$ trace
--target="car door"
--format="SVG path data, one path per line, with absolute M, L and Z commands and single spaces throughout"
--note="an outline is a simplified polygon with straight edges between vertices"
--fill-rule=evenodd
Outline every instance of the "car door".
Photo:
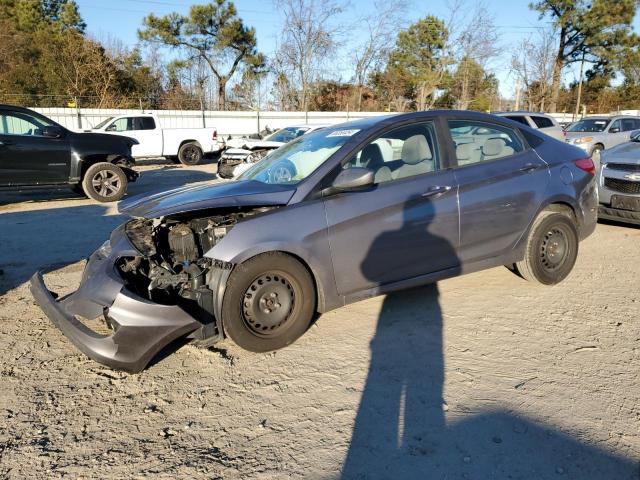
M 471 120 L 456 119 L 447 121 L 457 163 L 454 172 L 457 184 L 460 208 L 460 234 L 459 257 L 462 262 L 473 262 L 506 254 L 511 251 L 532 220 L 544 197 L 550 178 L 548 166 L 533 150 L 527 147 L 524 140 L 516 129 L 496 124 Z M 470 131 L 473 141 L 469 142 Z
M 55 125 L 44 118 L 21 111 L 0 111 L 0 186 L 68 183 L 70 173 L 70 153 L 68 145 L 68 140 L 64 135 L 58 138 L 43 137 L 42 128 Z
M 447 269 L 457 267 L 458 262 L 455 250 L 458 242 L 458 209 L 454 176 L 451 170 L 441 168 L 443 162 L 433 122 L 419 122 L 391 130 L 370 142 L 340 168 L 365 167 L 375 171 L 375 185 L 367 190 L 334 194 L 324 199 L 330 245 L 337 289 L 340 294 L 345 295 Z M 380 143 L 390 148 L 380 149 Z
M 611 148 L 615 146 L 628 140 L 629 135 L 630 134 L 624 131 L 623 119 L 618 119 L 612 122 L 608 130 L 605 141 L 605 148 Z
M 140 142 L 132 147 L 132 156 L 139 157 L 162 156 L 162 142 L 161 131 L 157 129 L 153 117 L 122 117 L 117 119 L 105 129 L 109 133 L 115 133 L 132 138 Z

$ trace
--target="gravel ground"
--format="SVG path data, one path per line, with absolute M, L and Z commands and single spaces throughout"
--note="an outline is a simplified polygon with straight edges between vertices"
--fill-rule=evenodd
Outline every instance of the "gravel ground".
M 583 245 L 573 275 L 554 288 L 535 287 L 501 268 L 456 278 L 431 286 L 364 301 L 321 316 L 303 338 L 283 351 L 252 355 L 227 342 L 212 350 L 186 345 L 137 376 L 110 370 L 80 355 L 32 302 L 26 283 L 36 269 L 45 269 L 48 287 L 64 294 L 79 283 L 84 257 L 105 240 L 112 228 L 123 221 L 113 207 L 96 204 L 63 191 L 0 194 L 0 376 L 0 478 L 282 478 L 587 479 L 640 479 L 640 357 L 638 228 L 603 223 Z M 132 194 L 214 179 L 214 165 L 187 168 L 148 164 Z

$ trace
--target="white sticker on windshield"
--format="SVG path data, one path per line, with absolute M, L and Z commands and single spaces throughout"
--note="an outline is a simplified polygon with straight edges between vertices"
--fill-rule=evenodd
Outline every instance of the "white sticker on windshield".
M 595 121 L 594 123 L 598 125 L 601 125 L 607 123 L 604 121 Z
M 327 138 L 332 137 L 348 137 L 352 136 L 361 130 L 357 129 L 351 129 L 349 130 L 338 130 L 333 132 L 328 135 L 327 134 Z

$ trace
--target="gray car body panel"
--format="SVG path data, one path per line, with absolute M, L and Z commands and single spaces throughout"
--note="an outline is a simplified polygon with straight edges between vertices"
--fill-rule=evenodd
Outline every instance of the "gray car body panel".
M 137 253 L 126 237 L 122 226 L 117 228 L 111 237 L 111 253 L 104 255 L 99 249 L 89 258 L 79 290 L 63 298 L 57 300 L 46 287 L 40 272 L 36 272 L 30 282 L 31 293 L 36 301 L 51 320 L 65 335 L 68 339 L 90 358 L 115 368 L 133 372 L 140 372 L 162 348 L 177 339 L 197 330 L 202 325 L 178 306 L 162 305 L 142 298 L 128 291 L 114 269 L 114 263 L 120 257 Z M 112 335 L 99 335 L 77 318 L 93 320 L 104 314 L 115 329 Z
M 522 259 L 528 231 L 537 214 L 551 203 L 563 204 L 574 213 L 582 239 L 592 232 L 596 223 L 597 199 L 595 178 L 574 165 L 572 161 L 584 157 L 579 149 L 545 136 L 512 121 L 474 112 L 434 111 L 354 121 L 340 126 L 359 131 L 300 184 L 289 186 L 266 185 L 253 181 L 230 182 L 220 185 L 180 189 L 122 203 L 121 211 L 137 217 L 181 216 L 241 206 L 281 206 L 240 220 L 205 256 L 217 260 L 210 287 L 214 294 L 214 315 L 219 319 L 227 279 L 235 266 L 263 252 L 283 251 L 299 259 L 310 270 L 316 285 L 319 312 L 325 312 L 360 299 L 498 265 L 509 264 Z M 96 252 L 89 261 L 79 290 L 63 301 L 52 300 L 38 276 L 31 282 L 35 297 L 47 314 L 76 345 L 84 343 L 69 315 L 92 317 L 105 308 L 110 315 L 114 305 L 131 308 L 130 318 L 120 309 L 114 309 L 128 327 L 142 323 L 163 333 L 148 341 L 136 334 L 148 329 L 129 330 L 139 344 L 140 355 L 129 362 L 85 344 L 80 348 L 94 359 L 115 367 L 136 370 L 149 358 L 148 351 L 157 352 L 159 345 L 200 326 L 187 320 L 179 307 L 161 306 L 158 319 L 151 318 L 152 307 L 126 290 L 114 266 L 116 258 L 136 253 L 120 226 L 111 237 L 111 251 L 105 259 Z M 342 163 L 383 132 L 420 121 L 433 122 L 438 141 L 439 171 L 372 186 L 359 191 L 326 194 Z M 465 119 L 506 126 L 518 131 L 526 150 L 515 155 L 475 165 L 455 168 L 455 146 L 449 134 L 447 120 Z M 528 145 L 526 138 L 537 139 L 535 149 Z M 117 301 L 122 294 L 134 301 Z M 127 345 L 132 342 L 117 337 Z

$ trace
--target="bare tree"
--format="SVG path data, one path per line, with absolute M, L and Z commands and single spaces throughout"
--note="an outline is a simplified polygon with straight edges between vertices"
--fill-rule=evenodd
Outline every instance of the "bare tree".
M 469 68 L 475 63 L 480 66 L 483 71 L 487 69 L 491 61 L 500 53 L 501 49 L 498 41 L 499 37 L 493 18 L 484 3 L 477 3 L 473 9 L 467 9 L 467 2 L 463 0 L 456 0 L 450 7 L 450 18 L 448 26 L 451 42 L 449 46 L 451 55 L 461 68 L 457 76 L 459 96 L 457 100 L 456 109 L 467 109 L 473 100 L 470 86 L 476 79 L 471 76 L 478 73 L 478 69 Z M 463 9 L 471 12 L 467 17 L 462 13 Z
M 311 85 L 320 79 L 322 67 L 329 62 L 338 45 L 338 38 L 342 30 L 342 26 L 335 23 L 335 18 L 345 10 L 345 6 L 335 0 L 275 0 L 276 8 L 284 14 L 284 21 L 280 45 L 276 53 L 278 63 L 282 69 L 275 74 L 284 74 L 291 78 L 293 84 L 300 86 L 300 93 L 297 106 L 305 111 L 308 107 Z
M 380 67 L 391 51 L 397 32 L 403 28 L 405 21 L 404 13 L 408 5 L 406 0 L 375 0 L 371 12 L 359 18 L 356 23 L 362 26 L 363 33 L 362 35 L 363 41 L 355 46 L 352 56 L 354 64 L 354 80 L 356 88 L 356 109 L 360 112 L 362 105 L 363 88 L 371 71 Z
M 516 47 L 511 59 L 511 71 L 522 86 L 525 94 L 524 100 L 529 110 L 537 110 L 544 111 L 546 107 L 550 105 L 553 93 L 553 79 L 555 62 L 557 33 L 552 29 L 545 29 L 539 31 L 536 37 L 526 39 Z

